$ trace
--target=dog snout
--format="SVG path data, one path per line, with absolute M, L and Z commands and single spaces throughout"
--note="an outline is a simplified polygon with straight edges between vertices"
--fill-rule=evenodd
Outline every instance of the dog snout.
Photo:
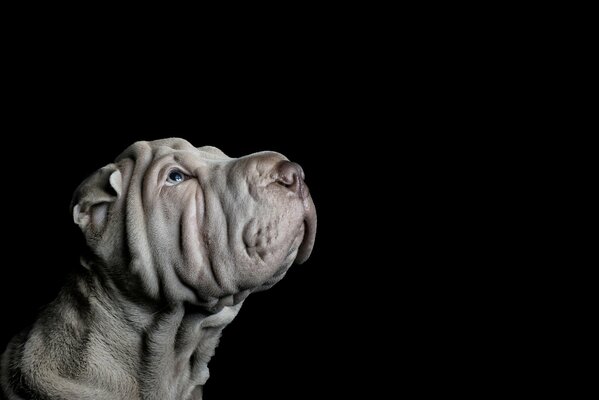
M 304 181 L 305 177 L 304 171 L 299 164 L 285 160 L 282 160 L 276 166 L 276 182 L 298 195 L 302 200 L 308 197 L 309 193 L 308 189 Z

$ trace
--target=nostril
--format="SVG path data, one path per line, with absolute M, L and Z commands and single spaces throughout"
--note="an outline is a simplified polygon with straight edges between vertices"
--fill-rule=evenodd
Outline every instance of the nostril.
M 276 180 L 279 183 L 287 187 L 293 185 L 297 179 L 297 177 L 295 173 L 288 173 L 283 175 L 279 174 Z
M 278 183 L 283 186 L 289 188 L 295 184 L 295 179 L 293 180 L 291 180 L 279 178 L 278 180 L 277 178 L 277 183 Z
M 284 186 L 293 192 L 301 194 L 302 193 L 302 189 L 303 177 L 302 179 L 303 172 L 301 168 L 298 164 L 291 162 L 287 161 L 283 161 L 278 164 L 276 169 L 277 173 L 276 182 Z

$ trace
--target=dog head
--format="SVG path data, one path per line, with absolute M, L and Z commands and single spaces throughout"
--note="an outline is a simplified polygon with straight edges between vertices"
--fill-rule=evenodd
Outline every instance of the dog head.
M 89 252 L 83 263 L 125 294 L 150 300 L 174 302 L 185 301 L 212 309 L 238 303 L 253 291 L 267 289 L 279 281 L 294 262 L 302 263 L 309 257 L 314 243 L 316 228 L 316 213 L 301 167 L 276 152 L 261 152 L 238 158 L 230 158 L 217 148 L 207 146 L 196 148 L 183 139 L 173 138 L 148 142 L 138 142 L 129 147 L 112 163 L 95 172 L 80 185 L 74 195 L 72 205 L 73 218 L 84 234 Z

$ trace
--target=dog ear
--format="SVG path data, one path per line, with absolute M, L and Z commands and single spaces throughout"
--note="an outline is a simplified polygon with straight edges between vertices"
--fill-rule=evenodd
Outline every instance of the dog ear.
M 122 175 L 115 164 L 109 164 L 94 173 L 81 183 L 75 192 L 71 203 L 71 207 L 74 221 L 84 232 L 91 227 L 97 232 L 101 231 L 105 224 L 108 208 L 121 194 L 122 186 Z

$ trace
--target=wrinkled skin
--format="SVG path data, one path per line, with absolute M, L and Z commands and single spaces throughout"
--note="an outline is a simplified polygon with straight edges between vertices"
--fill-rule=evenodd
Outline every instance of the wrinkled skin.
M 80 185 L 73 198 L 73 216 L 86 238 L 87 250 L 82 259 L 83 270 L 71 279 L 54 302 L 47 307 L 32 327 L 13 339 L 2 356 L 0 382 L 4 395 L 11 399 L 202 399 L 202 387 L 208 378 L 208 362 L 213 354 L 222 330 L 237 314 L 244 300 L 250 293 L 269 288 L 281 279 L 294 262 L 301 263 L 309 257 L 314 241 L 316 226 L 315 209 L 300 168 L 278 153 L 262 152 L 233 160 L 214 147 L 196 148 L 183 139 L 166 139 L 150 142 L 138 142 L 126 149 L 114 162 L 99 170 Z

